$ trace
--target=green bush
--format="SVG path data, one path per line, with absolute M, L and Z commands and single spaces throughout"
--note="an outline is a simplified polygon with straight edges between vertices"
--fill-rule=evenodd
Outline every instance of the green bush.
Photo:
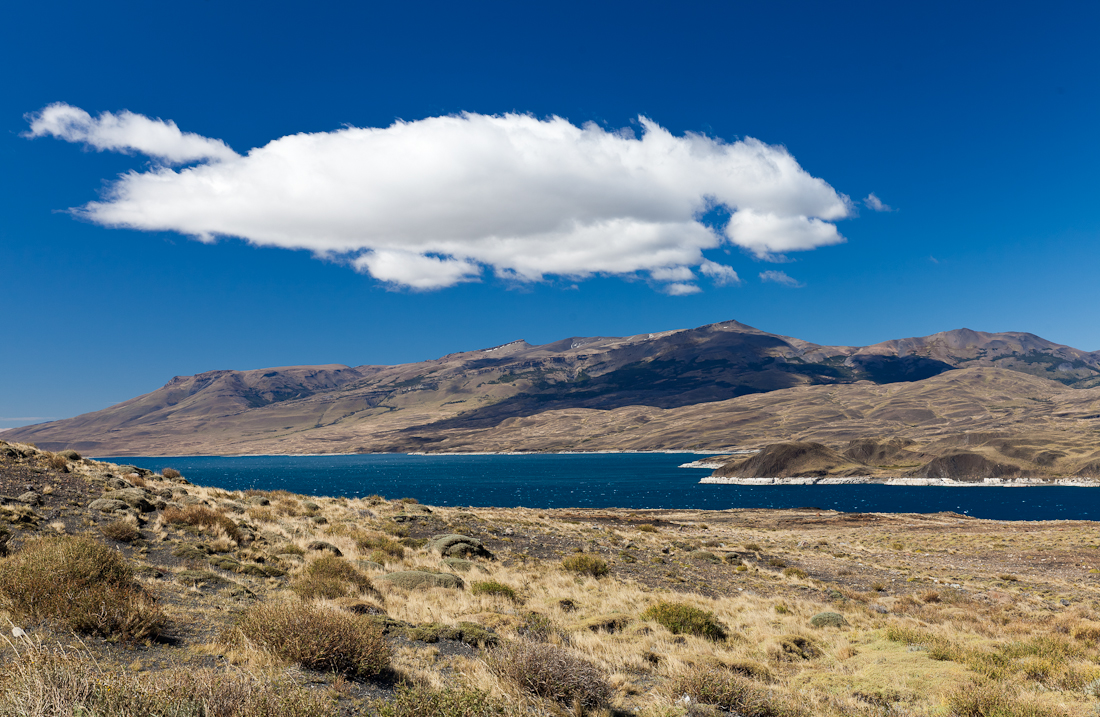
M 380 700 L 372 704 L 372 711 L 380 717 L 492 717 L 506 714 L 505 709 L 484 693 L 476 690 L 447 688 L 442 690 L 427 688 L 414 688 L 404 685 L 396 690 L 392 703 Z
M 518 594 L 512 587 L 494 580 L 487 581 L 476 581 L 471 584 L 471 593 L 474 595 L 483 595 L 503 597 L 515 602 L 519 600 Z
M 590 576 L 597 578 L 605 576 L 609 573 L 609 568 L 607 563 L 603 559 L 589 554 L 582 553 L 578 553 L 567 557 L 562 560 L 562 567 L 567 571 Z
M 460 622 L 456 625 L 445 625 L 438 623 L 429 623 L 420 625 L 407 631 L 408 639 L 430 643 L 435 643 L 442 639 L 460 641 L 475 647 L 488 646 L 495 646 L 499 641 L 499 636 L 494 632 L 475 623 L 467 622 Z
M 662 601 L 646 609 L 641 615 L 642 619 L 656 622 L 664 627 L 674 634 L 686 634 L 701 637 L 715 641 L 725 639 L 728 634 L 713 612 L 700 609 L 687 604 Z
M 332 599 L 368 592 L 376 593 L 371 579 L 342 557 L 326 555 L 307 564 L 300 577 L 291 584 L 290 589 L 303 600 L 323 598 Z
M 52 536 L 30 540 L 17 553 L 0 561 L 0 594 L 7 598 L 13 612 L 23 620 L 57 620 L 76 632 L 137 641 L 155 638 L 161 633 L 167 622 L 165 615 L 135 579 L 133 571 L 121 553 L 86 536 Z
M 343 674 L 358 678 L 369 678 L 379 675 L 390 666 L 390 653 L 381 628 L 366 619 L 347 612 L 332 610 L 313 603 L 291 602 L 256 603 L 244 613 L 225 640 L 232 644 L 245 642 L 278 658 L 318 671 Z
M 584 707 L 598 707 L 606 703 L 611 695 L 611 688 L 601 670 L 594 664 L 570 651 L 550 644 L 521 640 L 502 644 L 487 653 L 485 661 L 490 671 L 528 693 L 566 705 L 580 704 Z

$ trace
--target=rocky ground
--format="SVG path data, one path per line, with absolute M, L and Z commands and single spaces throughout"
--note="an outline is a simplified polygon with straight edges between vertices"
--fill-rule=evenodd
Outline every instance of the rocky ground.
M 1091 714 L 1100 688 L 1100 536 L 1095 522 L 993 522 L 954 514 L 848 514 L 813 509 L 720 511 L 468 509 L 431 507 L 394 497 L 353 500 L 259 491 L 232 493 L 189 484 L 185 479 L 0 441 L 0 542 L 12 557 L 42 536 L 89 535 L 125 556 L 167 620 L 159 637 L 131 641 L 109 634 L 75 635 L 55 619 L 28 620 L 0 593 L 0 623 L 24 630 L 38 645 L 77 645 L 110 673 L 149 679 L 158 674 L 202 669 L 272 671 L 326 700 L 333 713 L 370 714 L 394 708 L 403 683 L 427 693 L 450 687 L 472 690 L 506 709 L 530 713 L 707 714 L 706 699 L 741 714 L 995 714 L 965 711 L 965 696 L 991 694 L 1036 709 L 1027 715 Z M 385 632 L 391 667 L 369 679 L 310 669 L 227 637 L 257 604 L 308 601 L 356 615 Z M 527 645 L 537 624 L 542 642 L 595 667 L 611 690 L 597 705 L 571 704 L 536 694 L 490 668 L 503 646 Z M 343 597 L 302 597 L 312 564 L 338 553 L 365 582 Z M 726 632 L 721 641 L 673 630 L 646 612 L 659 602 L 688 605 L 712 615 Z M 769 703 L 759 712 L 701 687 L 694 701 L 681 698 L 715 670 Z M 210 525 L 179 522 L 194 507 L 216 516 Z M 811 621 L 821 614 L 836 614 L 843 623 L 822 627 Z M 16 641 L 0 645 L 0 660 L 16 660 Z M 578 555 L 601 571 L 570 570 Z M 127 541 L 115 539 L 120 522 L 135 529 Z M 996 673 L 983 666 L 986 654 L 1000 656 Z M 496 592 L 476 593 L 488 583 L 505 586 Z

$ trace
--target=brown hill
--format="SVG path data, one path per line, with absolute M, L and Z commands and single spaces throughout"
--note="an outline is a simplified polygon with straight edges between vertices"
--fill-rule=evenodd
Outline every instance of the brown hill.
M 834 444 L 865 437 L 918 436 L 978 429 L 1003 430 L 1024 420 L 1058 424 L 1100 416 L 1093 390 L 1067 391 L 1066 386 L 1084 386 L 1100 376 L 1099 357 L 1022 333 L 991 334 L 961 330 L 861 347 L 825 346 L 771 334 L 731 321 L 693 329 L 619 338 L 572 338 L 536 347 L 520 340 L 488 349 L 451 354 L 435 360 L 395 366 L 306 366 L 238 371 L 215 371 L 174 379 L 156 391 L 88 415 L 9 431 L 5 437 L 51 448 L 73 447 L 97 455 L 285 453 L 439 450 L 598 450 L 717 449 L 725 446 L 794 440 L 815 440 Z
M 785 442 L 765 446 L 760 452 L 744 460 L 728 463 L 715 471 L 714 476 L 723 476 L 749 478 L 835 475 L 846 472 L 862 473 L 857 464 L 822 444 L 813 442 Z

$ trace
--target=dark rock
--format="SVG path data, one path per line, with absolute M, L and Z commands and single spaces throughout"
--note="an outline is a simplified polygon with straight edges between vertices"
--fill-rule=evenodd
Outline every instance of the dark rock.
M 101 498 L 91 502 L 88 507 L 91 510 L 109 513 L 130 512 L 130 506 L 126 503 L 120 500 L 114 499 Z
M 442 556 L 449 557 L 467 557 L 471 556 L 492 557 L 491 553 L 487 550 L 479 539 L 459 534 L 435 535 L 431 540 L 431 548 Z
M 459 558 L 445 558 L 443 561 L 448 567 L 459 572 L 468 572 L 477 565 L 475 562 Z
M 335 546 L 328 542 L 316 540 L 307 544 L 306 549 L 312 551 L 321 551 L 328 552 L 338 557 L 342 557 L 342 552 Z
M 464 589 L 464 583 L 460 577 L 451 574 L 422 571 L 402 571 L 381 576 L 378 579 L 408 590 L 413 590 L 437 587 Z
M 106 500 L 115 500 L 123 502 L 129 506 L 141 512 L 151 512 L 157 509 L 149 499 L 151 497 L 149 493 L 139 488 L 126 489 L 110 491 L 104 494 L 102 498 Z

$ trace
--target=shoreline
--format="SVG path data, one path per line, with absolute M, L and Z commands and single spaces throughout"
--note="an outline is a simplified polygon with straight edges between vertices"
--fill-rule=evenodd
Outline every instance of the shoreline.
M 426 457 L 447 456 L 500 456 L 617 455 L 643 454 L 662 455 L 688 454 L 699 455 L 726 455 L 743 451 L 743 449 L 733 449 L 710 451 L 703 451 L 687 449 L 681 450 L 609 450 L 587 451 L 491 451 L 469 452 L 382 452 L 360 453 L 296 453 L 222 454 L 200 454 L 128 455 L 86 456 L 93 459 L 103 461 L 113 461 L 138 458 L 145 459 L 174 458 L 219 458 L 306 457 L 376 456 L 401 455 Z M 710 465 L 692 465 L 700 462 L 693 462 L 679 467 L 709 467 Z M 722 464 L 713 464 L 717 467 Z
M 873 484 L 909 487 L 1038 487 L 1073 487 L 1100 488 L 1100 480 L 1095 480 L 1080 478 L 1014 478 L 1010 479 L 988 478 L 972 481 L 948 478 L 850 476 L 844 477 L 822 477 L 810 476 L 779 478 L 745 478 L 708 476 L 700 479 L 699 484 L 752 486 L 813 485 L 868 485 Z

